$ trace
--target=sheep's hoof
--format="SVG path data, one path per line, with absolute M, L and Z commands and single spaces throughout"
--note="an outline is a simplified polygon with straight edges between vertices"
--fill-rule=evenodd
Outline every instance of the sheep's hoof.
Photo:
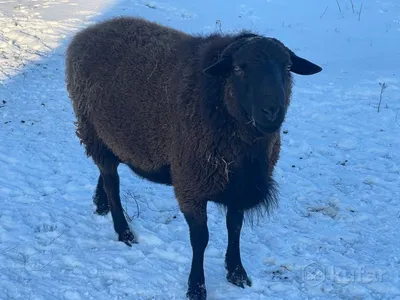
M 132 247 L 132 244 L 136 244 L 138 243 L 134 235 L 130 229 L 127 229 L 120 234 L 119 233 L 119 238 L 118 240 L 125 243 L 127 246 Z
M 228 272 L 227 276 L 227 280 L 231 283 L 239 287 L 244 288 L 245 288 L 245 284 L 246 285 L 250 287 L 252 286 L 252 283 L 245 270 L 243 267 L 239 267 L 234 270 L 235 271 L 229 272 Z
M 110 211 L 108 204 L 106 205 L 97 205 L 96 207 L 95 214 L 97 214 L 101 216 L 103 216 L 107 215 Z
M 187 292 L 186 294 L 186 298 L 189 300 L 206 300 L 206 290 L 204 286 L 200 286 L 196 285 L 198 286 L 189 287 Z

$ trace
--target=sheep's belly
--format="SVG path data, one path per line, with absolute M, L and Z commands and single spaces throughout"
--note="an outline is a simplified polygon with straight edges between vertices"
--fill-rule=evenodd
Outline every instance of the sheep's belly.
M 147 171 L 131 165 L 127 165 L 134 173 L 143 178 L 153 182 L 156 183 L 167 185 L 171 186 L 172 184 L 171 174 L 169 165 L 162 166 L 162 167 L 156 170 Z

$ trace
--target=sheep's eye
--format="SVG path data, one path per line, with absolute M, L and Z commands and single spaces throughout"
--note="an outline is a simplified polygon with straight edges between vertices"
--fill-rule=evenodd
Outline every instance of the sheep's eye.
M 289 71 L 291 70 L 292 66 L 292 64 L 288 64 L 286 67 L 286 70 Z
M 234 65 L 234 69 L 233 69 L 235 73 L 239 75 L 243 73 L 243 71 L 240 67 L 236 65 L 235 67 Z

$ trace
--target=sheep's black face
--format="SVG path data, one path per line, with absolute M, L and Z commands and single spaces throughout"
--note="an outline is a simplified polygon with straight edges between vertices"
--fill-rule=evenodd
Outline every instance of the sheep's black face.
M 233 116 L 241 123 L 251 127 L 256 135 L 263 135 L 277 131 L 284 120 L 291 93 L 292 80 L 291 72 L 304 75 L 314 74 L 322 71 L 320 67 L 304 59 L 296 56 L 280 42 L 274 39 L 259 37 L 241 38 L 226 48 L 218 61 L 203 72 L 208 75 L 226 77 L 228 83 L 225 88 L 226 95 L 225 99 L 228 111 Z
M 291 85 L 291 75 L 290 73 L 291 63 L 289 55 L 284 49 L 275 43 L 265 39 L 245 45 L 238 50 L 232 57 L 232 69 L 229 80 L 231 84 L 230 92 L 237 105 L 231 107 L 237 106 L 242 113 L 237 120 L 245 122 L 254 127 L 263 134 L 274 132 L 279 129 L 285 117 L 285 105 Z M 275 54 L 271 55 L 272 50 Z

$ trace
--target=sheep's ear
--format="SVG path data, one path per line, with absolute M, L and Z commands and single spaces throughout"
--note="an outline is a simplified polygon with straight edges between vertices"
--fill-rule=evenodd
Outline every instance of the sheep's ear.
M 312 75 L 318 73 L 322 71 L 321 67 L 305 59 L 296 55 L 291 51 L 290 50 L 290 55 L 292 63 L 291 72 L 301 75 Z
M 218 61 L 203 70 L 203 74 L 207 75 L 208 76 L 226 76 L 231 70 L 231 59 L 228 57 L 221 57 Z

